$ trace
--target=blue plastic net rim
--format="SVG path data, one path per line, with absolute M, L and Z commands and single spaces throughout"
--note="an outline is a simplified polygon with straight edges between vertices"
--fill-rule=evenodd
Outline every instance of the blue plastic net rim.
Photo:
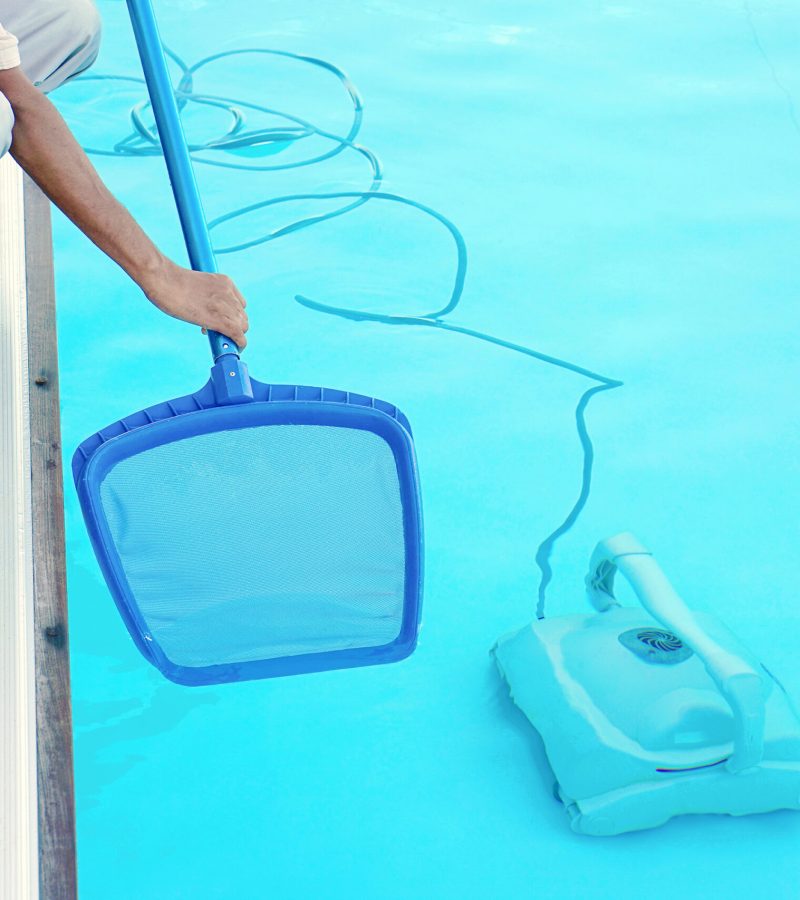
M 414 463 L 414 473 L 416 477 L 416 460 L 411 436 L 400 422 L 373 408 L 323 401 L 271 401 L 267 403 L 256 402 L 244 405 L 209 407 L 150 422 L 108 437 L 86 457 L 76 476 L 76 484 L 90 478 L 102 478 L 108 469 L 97 471 L 98 467 L 110 466 L 140 450 L 149 449 L 179 439 L 222 430 L 232 430 L 272 424 L 319 425 L 362 428 L 383 437 L 393 450 L 396 459 L 402 453 L 408 454 Z M 132 444 L 126 439 L 137 436 Z
M 159 403 L 129 415 L 101 429 L 80 444 L 73 455 L 72 464 L 73 477 L 76 485 L 88 461 L 96 450 L 108 440 L 154 422 L 194 413 L 218 406 L 211 379 L 199 391 Z M 379 399 L 338 389 L 288 384 L 268 384 L 250 378 L 255 402 L 262 403 L 314 403 L 323 402 L 346 406 L 373 409 L 397 421 L 413 441 L 411 426 L 406 416 L 395 406 Z
M 170 680 L 185 685 L 201 685 L 391 662 L 406 658 L 416 646 L 421 607 L 422 545 L 421 506 L 413 442 L 398 418 L 366 405 L 319 401 L 269 401 L 233 407 L 212 407 L 176 415 L 110 437 L 76 468 L 76 484 L 94 549 L 107 583 L 128 631 L 144 656 Z M 262 660 L 203 666 L 181 666 L 172 662 L 149 631 L 130 588 L 112 538 L 99 493 L 104 476 L 119 462 L 145 450 L 192 436 L 264 425 L 330 425 L 364 429 L 384 439 L 392 451 L 401 488 L 403 523 L 406 562 L 402 624 L 396 638 L 385 645 L 341 649 Z M 221 515 L 235 516 L 235 510 L 222 508 Z
M 399 662 L 410 656 L 416 648 L 418 638 L 417 629 L 415 628 L 386 645 L 364 648 L 297 655 L 267 662 L 253 662 L 200 667 L 188 667 L 174 664 L 162 654 L 154 656 L 153 663 L 166 678 L 174 683 L 189 687 L 198 687 L 252 680 L 299 675 Z

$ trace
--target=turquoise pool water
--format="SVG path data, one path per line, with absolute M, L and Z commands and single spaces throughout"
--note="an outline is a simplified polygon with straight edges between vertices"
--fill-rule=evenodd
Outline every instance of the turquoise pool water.
M 594 383 L 583 375 L 464 334 L 335 318 L 295 304 L 294 295 L 385 314 L 422 315 L 446 305 L 457 263 L 448 231 L 409 206 L 371 203 L 347 215 L 220 260 L 250 300 L 249 368 L 260 380 L 340 386 L 395 401 L 412 419 L 420 458 L 427 541 L 424 625 L 417 653 L 399 665 L 213 688 L 185 689 L 166 682 L 139 657 L 113 607 L 93 558 L 70 484 L 67 511 L 81 896 L 85 898 L 290 898 L 638 897 L 719 896 L 795 897 L 800 815 L 680 818 L 657 830 L 610 839 L 579 838 L 553 799 L 538 740 L 506 696 L 487 655 L 494 638 L 532 618 L 540 578 L 536 549 L 569 515 L 582 488 L 583 451 L 575 428 L 575 404 Z M 459 226 L 470 256 L 463 297 L 448 322 L 509 341 L 625 383 L 592 399 L 585 415 L 595 454 L 591 494 L 575 526 L 554 545 L 546 608 L 553 615 L 586 609 L 581 578 L 596 540 L 628 528 L 652 547 L 688 602 L 722 616 L 800 699 L 798 581 L 798 242 L 800 235 L 799 11 L 787 3 L 479 2 L 244 3 L 174 0 L 156 4 L 165 39 L 188 63 L 222 50 L 260 46 L 321 57 L 344 68 L 364 96 L 363 142 L 384 162 L 384 189 L 436 209 Z M 55 219 L 65 457 L 94 430 L 138 408 L 200 387 L 210 366 L 204 337 L 152 309 L 132 284 L 61 217 Z M 289 111 L 339 135 L 349 126 L 350 107 L 336 80 L 289 60 L 254 56 L 210 66 L 198 76 L 198 88 Z M 319 165 L 275 174 L 198 169 L 208 218 L 274 195 L 365 190 L 370 171 L 358 154 L 344 153 Z M 96 158 L 103 177 L 165 249 L 184 258 L 161 160 Z M 143 96 L 135 83 L 77 82 L 55 97 L 83 143 L 106 148 L 129 134 L 128 108 Z M 123 3 L 99 0 L 107 30 L 96 73 L 139 74 Z M 218 244 L 237 243 L 330 206 L 298 200 L 228 223 L 214 233 Z M 191 109 L 186 124 L 197 142 L 215 136 L 228 125 L 222 113 Z

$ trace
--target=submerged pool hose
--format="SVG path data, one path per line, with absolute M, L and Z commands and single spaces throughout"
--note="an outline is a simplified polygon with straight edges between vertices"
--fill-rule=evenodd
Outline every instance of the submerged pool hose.
M 226 112 L 231 120 L 226 130 L 207 140 L 188 144 L 194 164 L 265 173 L 282 171 L 315 165 L 345 152 L 356 154 L 367 164 L 370 182 L 365 190 L 287 194 L 237 208 L 209 222 L 209 230 L 268 207 L 299 201 L 344 201 L 339 208 L 303 217 L 289 224 L 238 243 L 213 247 L 216 255 L 244 251 L 351 212 L 367 203 L 386 202 L 405 205 L 438 222 L 451 236 L 457 258 L 452 289 L 445 304 L 431 312 L 415 316 L 369 312 L 331 305 L 298 294 L 294 300 L 311 310 L 355 321 L 372 321 L 384 324 L 437 328 L 491 344 L 574 373 L 595 383 L 580 396 L 574 413 L 583 456 L 581 483 L 578 497 L 562 522 L 540 543 L 535 558 L 540 574 L 536 612 L 543 619 L 546 591 L 552 577 L 551 559 L 555 543 L 572 528 L 587 503 L 591 487 L 594 451 L 586 422 L 586 409 L 595 395 L 621 386 L 623 382 L 563 359 L 476 329 L 450 322 L 446 318 L 458 307 L 464 288 L 467 266 L 467 245 L 457 226 L 440 212 L 415 200 L 382 190 L 383 169 L 377 154 L 356 142 L 363 122 L 364 106 L 356 87 L 339 67 L 325 60 L 301 54 L 263 48 L 245 48 L 208 55 L 190 66 L 169 48 L 165 51 L 179 73 L 173 90 L 181 112 L 192 103 Z M 328 131 L 297 115 L 250 100 L 202 92 L 195 88 L 195 76 L 210 64 L 247 55 L 284 58 L 312 67 L 337 79 L 352 104 L 352 119 L 343 136 Z M 109 148 L 86 146 L 85 150 L 93 155 L 135 157 L 162 155 L 157 131 L 149 120 L 149 100 L 142 99 L 129 110 L 131 132 Z M 256 162 L 314 137 L 331 143 L 330 149 L 293 162 Z M 280 126 L 249 129 L 244 109 L 282 119 Z M 121 75 L 81 75 L 81 81 L 145 83 L 141 77 Z

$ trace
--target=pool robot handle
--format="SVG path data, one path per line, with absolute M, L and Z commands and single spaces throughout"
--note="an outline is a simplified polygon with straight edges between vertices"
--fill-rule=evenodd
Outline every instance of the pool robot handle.
M 734 719 L 734 750 L 727 762 L 727 768 L 734 773 L 758 764 L 762 758 L 765 710 L 765 691 L 761 676 L 735 649 L 725 647 L 705 633 L 690 610 L 674 589 L 650 552 L 632 534 L 625 532 L 600 542 L 593 553 L 586 582 L 590 602 L 600 612 L 619 605 L 613 593 L 614 578 L 618 568 L 634 589 L 643 607 L 696 653 L 730 706 Z

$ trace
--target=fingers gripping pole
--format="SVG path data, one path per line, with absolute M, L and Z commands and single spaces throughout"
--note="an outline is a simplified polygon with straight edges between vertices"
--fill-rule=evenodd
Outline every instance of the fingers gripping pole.
M 727 648 L 707 635 L 700 626 L 692 613 L 674 589 L 649 551 L 631 533 L 622 533 L 599 543 L 594 551 L 586 581 L 588 596 L 593 606 L 601 612 L 618 605 L 613 592 L 614 578 L 617 570 L 621 571 L 634 589 L 643 607 L 669 630 L 673 632 L 696 653 L 730 706 L 734 716 L 734 751 L 726 765 L 733 773 L 755 765 L 762 759 L 765 709 L 764 685 L 758 672 L 732 648 Z

